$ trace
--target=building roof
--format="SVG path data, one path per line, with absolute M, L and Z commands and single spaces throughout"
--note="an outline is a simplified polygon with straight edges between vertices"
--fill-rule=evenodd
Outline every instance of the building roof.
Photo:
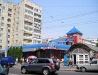
M 68 50 L 70 47 L 70 45 L 58 44 L 54 43 L 56 44 L 49 44 L 51 43 L 47 44 L 49 43 L 45 43 L 43 44 L 35 44 L 24 46 L 23 47 L 23 52 L 32 51 L 33 51 L 39 48 L 40 49 L 44 49 L 45 48 L 50 49 L 54 49 L 58 48 L 60 50 Z
M 45 47 L 46 46 L 45 42 L 44 44 L 34 44 L 23 46 L 23 49 L 32 48 L 38 48 Z
M 63 42 L 67 41 L 67 38 L 57 38 L 59 39 L 55 39 L 48 42 Z
M 75 27 L 73 28 L 68 32 L 65 34 L 69 35 L 67 34 L 73 34 L 78 33 L 82 35 L 84 33 L 82 33 L 77 29 Z
M 93 50 L 97 51 L 98 53 L 98 47 L 87 44 L 86 45 Z
M 61 50 L 67 50 L 72 46 L 68 45 L 60 44 L 56 44 L 56 47 L 60 49 Z
M 93 46 L 86 44 L 81 43 L 77 43 L 77 44 L 72 45 L 68 51 L 69 52 L 73 51 L 75 48 L 82 48 L 89 52 L 89 51 L 94 50 L 92 51 L 98 52 L 98 47 Z

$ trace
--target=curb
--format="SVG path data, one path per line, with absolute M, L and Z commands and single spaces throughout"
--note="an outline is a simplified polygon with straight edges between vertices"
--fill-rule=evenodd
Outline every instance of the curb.
M 76 67 L 72 67 L 66 66 L 61 66 L 60 69 L 60 71 L 76 71 L 77 70 Z
M 69 69 L 71 70 L 67 69 L 62 69 L 58 71 L 75 71 L 77 70 L 73 70 Z

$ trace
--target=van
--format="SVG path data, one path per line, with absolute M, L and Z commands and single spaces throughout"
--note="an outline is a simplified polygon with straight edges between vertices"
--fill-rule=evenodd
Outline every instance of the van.
M 6 66 L 7 65 L 11 67 L 15 65 L 15 58 L 13 56 L 9 56 L 7 57 L 2 57 L 0 61 L 0 63 L 2 66 Z

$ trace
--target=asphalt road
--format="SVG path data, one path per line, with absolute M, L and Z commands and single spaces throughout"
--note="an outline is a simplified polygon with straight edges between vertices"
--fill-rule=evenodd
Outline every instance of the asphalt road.
M 83 72 L 85 73 L 73 71 L 58 71 L 54 74 L 57 75 L 98 75 L 98 72 Z M 19 64 L 18 66 L 15 66 L 11 68 L 10 68 L 9 72 L 10 70 L 9 75 L 42 75 L 40 74 L 32 74 L 34 73 L 30 74 L 21 74 L 20 68 Z

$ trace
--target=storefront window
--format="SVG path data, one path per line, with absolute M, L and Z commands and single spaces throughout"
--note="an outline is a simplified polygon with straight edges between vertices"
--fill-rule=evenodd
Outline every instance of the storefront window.
M 79 58 L 83 58 L 83 55 L 79 55 Z

